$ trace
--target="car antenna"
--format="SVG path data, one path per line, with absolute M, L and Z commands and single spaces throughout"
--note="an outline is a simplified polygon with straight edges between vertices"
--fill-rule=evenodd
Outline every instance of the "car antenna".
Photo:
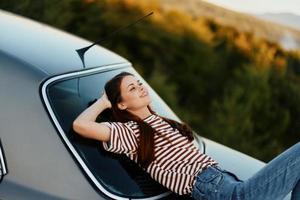
M 150 12 L 150 13 L 129 24 L 125 26 L 121 27 L 110 34 L 104 37 L 90 45 L 89 46 L 78 49 L 76 51 L 78 54 L 83 64 L 83 68 L 85 68 L 85 64 L 84 55 L 89 49 L 95 45 L 100 43 L 106 40 L 110 37 L 123 30 L 131 26 L 132 26 L 145 18 L 153 14 L 153 12 Z
M 125 26 L 121 27 L 110 34 L 104 37 L 90 45 L 76 50 L 82 62 L 83 68 L 87 67 L 85 65 L 85 61 L 84 56 L 87 51 L 92 47 L 95 45 L 100 43 L 106 40 L 110 37 L 123 30 L 129 27 L 134 25 L 145 18 L 153 14 L 153 11 L 148 14 L 129 24 Z M 77 93 L 80 98 L 79 87 L 79 79 L 81 78 L 78 78 L 77 81 Z

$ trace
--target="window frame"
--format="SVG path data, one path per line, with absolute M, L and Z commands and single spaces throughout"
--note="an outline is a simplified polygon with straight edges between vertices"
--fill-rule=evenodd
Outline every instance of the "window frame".
M 50 103 L 47 93 L 48 88 L 52 83 L 66 79 L 78 78 L 103 72 L 115 70 L 123 68 L 132 67 L 131 62 L 125 63 L 119 63 L 110 65 L 100 66 L 98 67 L 85 69 L 78 71 L 60 74 L 50 77 L 44 81 L 41 85 L 40 89 L 42 100 L 43 101 L 47 111 L 58 132 L 66 145 L 72 153 L 86 174 L 98 189 L 107 196 L 114 199 L 121 200 L 137 199 L 142 200 L 151 200 L 160 199 L 169 195 L 173 192 L 169 191 L 155 196 L 142 198 L 136 198 L 122 197 L 112 193 L 104 188 L 106 187 L 101 185 L 82 159 L 72 144 L 69 140 L 55 115 Z

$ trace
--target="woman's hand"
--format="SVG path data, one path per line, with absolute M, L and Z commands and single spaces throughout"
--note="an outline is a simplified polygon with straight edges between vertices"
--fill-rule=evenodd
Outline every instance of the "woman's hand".
M 84 137 L 95 139 L 102 141 L 109 141 L 110 139 L 110 128 L 106 125 L 102 123 L 95 122 L 96 119 L 99 114 L 104 110 L 108 108 L 111 108 L 111 104 L 107 97 L 105 92 L 103 92 L 102 96 L 94 103 L 83 111 L 73 122 L 73 130 Z
M 105 91 L 104 91 L 100 99 L 98 100 L 103 102 L 102 103 L 105 105 L 106 108 L 111 108 L 112 107 L 111 103 L 108 99 Z

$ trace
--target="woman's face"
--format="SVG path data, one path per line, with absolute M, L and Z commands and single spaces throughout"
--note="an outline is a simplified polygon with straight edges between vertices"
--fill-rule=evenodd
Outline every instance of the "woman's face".
M 118 105 L 119 108 L 123 110 L 126 109 L 135 111 L 145 107 L 149 105 L 151 102 L 150 96 L 149 96 L 147 88 L 138 80 L 133 76 L 129 75 L 127 76 L 126 76 L 122 79 L 120 87 L 122 100 L 121 101 Z

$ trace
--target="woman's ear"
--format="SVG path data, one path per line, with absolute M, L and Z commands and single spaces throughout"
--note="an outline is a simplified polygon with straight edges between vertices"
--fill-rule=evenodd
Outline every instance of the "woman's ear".
M 126 105 L 122 103 L 118 103 L 117 105 L 120 110 L 124 110 L 128 108 L 127 107 Z

